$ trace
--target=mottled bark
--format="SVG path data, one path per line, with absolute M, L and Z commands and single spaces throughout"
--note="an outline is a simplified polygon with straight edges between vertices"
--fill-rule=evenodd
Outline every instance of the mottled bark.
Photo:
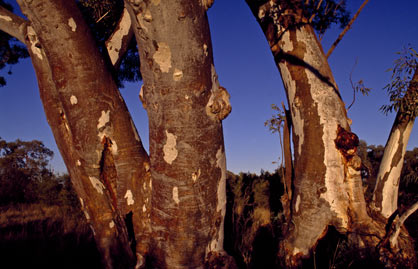
M 141 61 L 141 72 L 144 82 L 140 96 L 149 118 L 149 125 L 152 186 L 153 190 L 151 219 L 153 235 L 152 259 L 154 268 L 201 268 L 205 262 L 210 269 L 214 263 L 225 262 L 226 257 L 223 250 L 224 222 L 226 199 L 226 163 L 221 121 L 230 113 L 229 95 L 219 84 L 213 64 L 212 49 L 209 28 L 205 11 L 204 1 L 128 1 Z
M 373 195 L 373 199 L 371 203 L 371 208 L 377 213 L 381 215 L 385 218 L 389 218 L 398 208 L 398 193 L 400 178 L 407 146 L 410 135 L 414 124 L 415 118 L 410 116 L 409 111 L 398 111 L 387 142 L 382 160 L 379 167 L 375 189 Z M 409 96 L 414 94 L 418 91 L 417 87 L 418 79 L 418 69 L 416 69 L 406 94 L 404 98 L 409 98 Z
M 97 244 L 103 256 L 105 268 L 127 268 L 133 266 L 135 256 L 131 250 L 126 225 L 124 219 L 126 214 L 133 213 L 132 220 L 137 242 L 136 250 L 143 256 L 147 248 L 147 234 L 150 230 L 149 213 L 142 209 L 150 207 L 150 188 L 149 161 L 123 100 L 97 48 L 88 28 L 84 22 L 75 3 L 71 1 L 45 1 L 39 2 L 19 1 L 21 8 L 31 23 L 26 32 L 26 41 L 37 76 L 42 100 L 47 118 L 80 200 L 84 212 L 93 229 Z
M 355 156 L 356 146 L 356 136 L 350 132 L 345 108 L 323 51 L 312 28 L 307 22 L 298 1 L 269 1 L 261 5 L 259 1 L 246 0 L 264 32 L 283 80 L 291 113 L 294 150 L 294 172 L 292 208 L 292 223 L 281 246 L 281 253 L 286 259 L 287 266 L 296 266 L 301 258 L 307 256 L 325 234 L 329 225 L 333 225 L 341 232 L 352 230 L 357 226 L 370 220 L 367 214 L 358 164 L 359 158 Z M 348 134 L 345 141 L 339 141 L 343 133 Z

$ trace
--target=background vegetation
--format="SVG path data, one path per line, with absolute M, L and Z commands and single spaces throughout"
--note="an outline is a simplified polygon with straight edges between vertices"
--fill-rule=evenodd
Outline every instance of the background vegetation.
M 48 165 L 54 153 L 38 141 L 19 141 L 10 142 L 0 139 L 0 259 L 9 265 L 4 268 L 25 268 L 29 266 L 33 268 L 101 268 L 100 257 L 95 245 L 93 235 L 82 212 L 68 175 L 55 175 Z M 225 223 L 225 248 L 237 261 L 240 268 L 276 268 L 282 264 L 275 258 L 281 237 L 281 227 L 285 225 L 279 196 L 283 195 L 282 169 L 278 169 L 273 173 L 261 171 L 259 175 L 250 173 L 228 174 L 227 195 L 227 213 Z M 352 251 L 345 237 L 332 230 L 318 245 L 312 258 L 305 261 L 304 268 L 343 268 L 365 266 L 383 267 L 373 256 L 373 249 L 363 253 Z M 418 147 L 406 153 L 401 183 L 399 200 L 401 211 L 418 199 Z M 360 141 L 359 154 L 364 164 L 362 171 L 365 192 L 371 194 L 384 150 L 383 146 L 367 145 L 366 141 Z M 415 213 L 407 220 L 406 226 L 415 240 L 418 238 L 418 217 Z

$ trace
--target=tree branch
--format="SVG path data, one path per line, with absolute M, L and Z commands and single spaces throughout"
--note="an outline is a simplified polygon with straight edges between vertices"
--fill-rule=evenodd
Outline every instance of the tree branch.
M 396 246 L 397 244 L 397 239 L 399 235 L 401 228 L 407 218 L 411 215 L 416 211 L 418 210 L 418 201 L 417 201 L 409 208 L 403 213 L 396 224 L 394 233 L 390 236 L 390 242 L 391 246 Z
M 356 13 L 344 29 L 340 34 L 336 40 L 332 45 L 328 52 L 327 51 L 326 57 L 329 58 L 329 57 L 338 44 L 346 33 L 351 27 L 354 22 L 357 18 L 364 7 L 368 2 L 370 0 L 365 0 Z
M 117 69 L 119 68 L 122 58 L 122 57 L 126 52 L 128 48 L 129 43 L 133 36 L 133 31 L 131 27 L 131 21 L 130 16 L 126 8 L 124 8 L 122 15 L 115 30 L 106 42 L 106 46 L 112 65 Z
M 24 32 L 25 25 L 27 24 L 27 21 L 6 9 L 6 8 L 0 6 L 0 30 L 5 32 L 21 41 L 23 43 L 25 43 Z

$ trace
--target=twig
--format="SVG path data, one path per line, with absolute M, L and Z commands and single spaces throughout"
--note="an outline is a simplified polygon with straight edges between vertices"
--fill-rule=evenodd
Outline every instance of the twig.
M 360 13 L 369 0 L 365 0 L 356 13 L 344 29 L 340 34 L 336 40 L 332 45 L 326 55 L 327 58 L 330 58 L 329 57 L 338 44 L 346 33 L 351 27 L 354 22 L 357 18 Z
M 348 106 L 347 110 L 349 110 L 355 102 L 356 96 L 356 90 L 354 84 L 352 80 L 352 75 L 357 64 L 358 60 L 359 59 L 356 59 L 352 69 L 350 73 L 350 78 L 349 76 L 350 83 L 352 87 L 353 91 L 353 99 L 352 103 Z

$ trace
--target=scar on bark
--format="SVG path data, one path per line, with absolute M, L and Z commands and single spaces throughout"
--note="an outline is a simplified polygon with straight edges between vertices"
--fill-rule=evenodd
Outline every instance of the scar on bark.
M 100 162 L 100 179 L 106 188 L 107 192 L 111 199 L 113 208 L 116 209 L 117 207 L 117 202 L 116 193 L 117 183 L 116 181 L 117 175 L 113 156 L 111 152 L 112 140 L 104 136 L 102 140 L 102 144 L 104 145 Z
M 335 140 L 335 144 L 337 148 L 342 154 L 347 161 L 350 161 L 352 157 L 356 154 L 357 150 L 357 148 L 359 145 L 359 140 L 358 136 L 354 133 L 345 129 L 339 125 L 338 126 L 337 133 L 337 137 Z

